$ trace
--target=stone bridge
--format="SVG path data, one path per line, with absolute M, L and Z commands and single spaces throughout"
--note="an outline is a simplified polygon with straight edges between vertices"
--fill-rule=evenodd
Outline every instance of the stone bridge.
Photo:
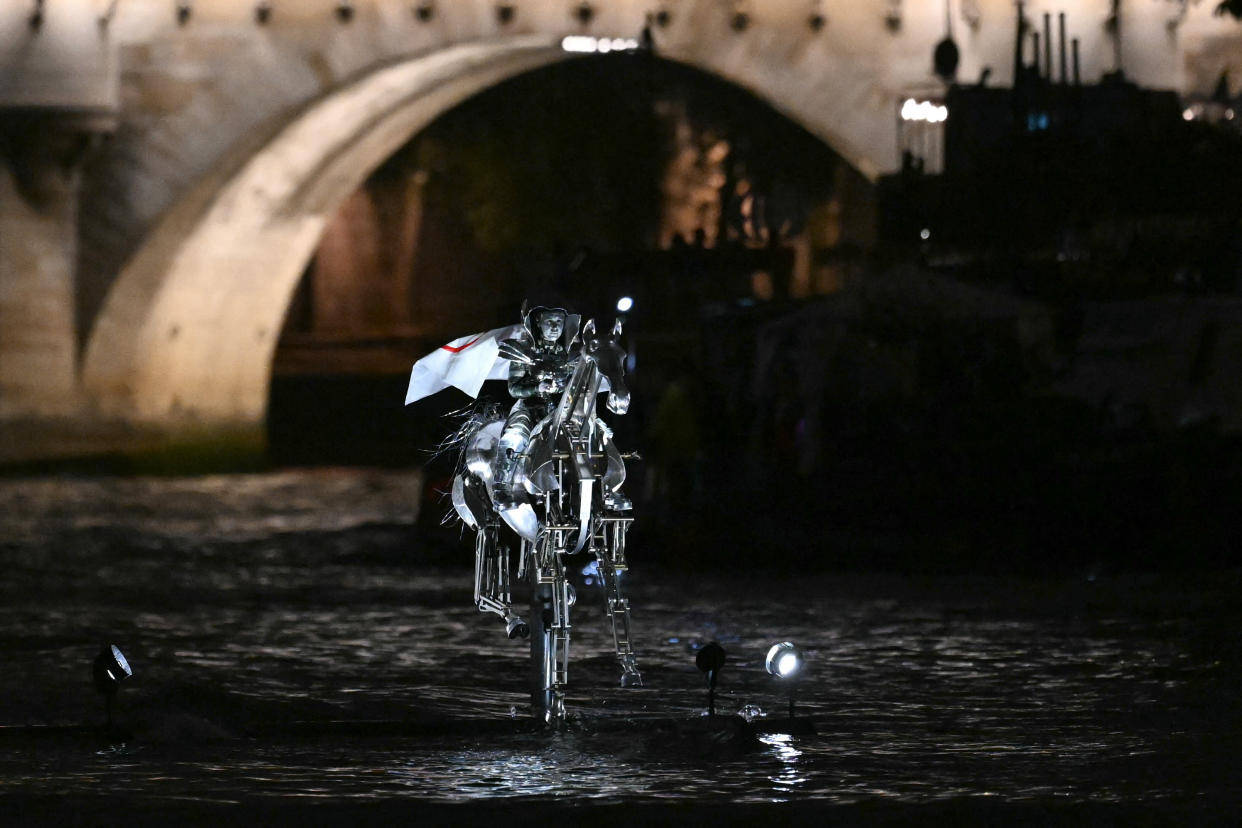
M 5 0 L 0 10 L 0 424 L 110 422 L 163 429 L 262 428 L 276 338 L 291 298 L 329 215 L 386 157 L 447 109 L 506 78 L 579 55 L 562 47 L 566 36 L 642 40 L 644 29 L 657 55 L 711 73 L 759 96 L 817 136 L 871 180 L 897 166 L 897 117 L 902 99 L 942 92 L 930 58 L 946 27 L 946 3 L 930 0 L 204 0 Z M 1143 1 L 1121 4 L 1125 74 L 1144 85 L 1204 94 L 1226 68 L 1242 74 L 1242 29 L 1233 18 L 1212 16 L 1213 2 Z M 971 82 L 988 66 L 995 86 L 1010 83 L 1015 17 L 1012 0 L 947 0 L 963 79 Z M 1030 2 L 1028 17 L 1067 11 L 1070 36 L 1080 39 L 1084 82 L 1116 68 L 1107 0 L 1084 0 L 1066 5 Z

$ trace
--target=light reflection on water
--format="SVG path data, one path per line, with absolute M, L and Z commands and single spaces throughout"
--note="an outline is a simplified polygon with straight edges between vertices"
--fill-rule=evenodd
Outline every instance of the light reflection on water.
M 137 736 L 122 748 L 70 741 L 11 750 L 0 734 L 0 794 L 85 792 L 102 783 L 115 792 L 224 801 L 253 796 L 592 801 L 926 801 L 975 796 L 1021 801 L 1156 801 L 1204 795 L 1236 801 L 1242 720 L 1233 690 L 1239 683 L 1237 572 L 1181 580 L 922 578 L 662 572 L 650 550 L 635 547 L 629 588 L 645 688 L 620 690 L 599 594 L 584 586 L 575 610 L 570 704 L 583 726 L 560 735 L 524 731 L 526 652 L 470 606 L 470 571 L 420 566 L 409 506 L 420 496 L 417 475 L 329 470 L 180 480 L 48 478 L 0 481 L 0 562 L 9 576 L 0 583 L 0 725 L 75 724 L 102 717 L 89 688 L 88 662 L 103 639 L 120 643 L 136 672 L 118 699 L 118 716 Z M 817 719 L 818 735 L 766 734 L 757 750 L 745 754 L 653 726 L 653 720 L 699 720 L 707 695 L 692 656 L 699 643 L 718 639 L 730 652 L 716 700 L 720 714 L 762 707 L 768 724 L 785 713 L 786 699 L 761 668 L 767 646 L 787 638 L 805 649 L 809 674 L 798 690 L 798 715 Z M 335 726 L 304 734 L 292 724 L 359 720 L 420 723 L 417 734 Z
M 777 792 L 790 793 L 796 791 L 799 785 L 807 781 L 807 777 L 803 775 L 800 763 L 802 752 L 794 745 L 794 737 L 788 734 L 771 733 L 760 736 L 760 741 L 771 748 L 772 753 L 782 766 L 778 775 L 768 777 Z

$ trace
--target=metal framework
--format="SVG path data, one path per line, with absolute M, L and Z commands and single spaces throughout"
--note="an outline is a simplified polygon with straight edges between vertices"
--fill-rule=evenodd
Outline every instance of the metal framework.
M 633 519 L 629 500 L 621 492 L 627 458 L 613 445 L 611 430 L 595 415 L 596 398 L 606 378 L 610 409 L 623 414 L 629 405 L 624 380 L 624 352 L 617 343 L 622 328 L 619 321 L 608 335 L 597 334 L 591 321 L 583 330 L 584 340 L 558 402 L 537 426 L 513 470 L 513 488 L 519 495 L 499 501 L 492 495 L 500 486 L 497 474 L 503 420 L 493 417 L 479 424 L 465 444 L 453 491 L 453 504 L 462 520 L 476 530 L 474 600 L 479 611 L 499 616 L 510 638 L 530 636 L 534 679 L 533 696 L 537 715 L 553 725 L 564 722 L 572 630 L 571 611 L 577 596 L 568 576 L 566 557 L 584 552 L 594 557 L 599 574 L 623 688 L 643 684 L 631 640 L 630 606 L 621 589 L 621 573 L 627 571 L 626 536 Z M 519 539 L 516 579 L 530 581 L 533 616 L 529 624 L 513 610 L 513 548 L 504 540 L 510 528 Z

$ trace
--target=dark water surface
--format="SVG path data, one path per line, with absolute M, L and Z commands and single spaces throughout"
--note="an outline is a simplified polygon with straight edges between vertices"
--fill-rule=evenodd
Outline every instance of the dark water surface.
M 428 564 L 412 522 L 422 483 L 416 473 L 334 469 L 198 478 L 33 478 L 0 480 L 0 795 L 27 803 L 124 794 L 152 809 L 195 803 L 302 803 L 566 803 L 712 807 L 714 803 L 794 803 L 792 813 L 850 804 L 890 818 L 908 807 L 966 803 L 977 818 L 998 803 L 1034 808 L 1114 806 L 1149 814 L 1242 814 L 1241 576 L 1235 571 L 1169 576 L 1083 574 L 1045 579 L 796 573 L 684 570 L 668 553 L 636 546 L 628 582 L 644 688 L 620 690 L 599 595 L 582 583 L 575 609 L 570 705 L 578 721 L 563 734 L 539 732 L 528 726 L 525 643 L 506 641 L 499 622 L 472 609 L 469 568 Z M 752 751 L 692 728 L 706 706 L 703 678 L 692 665 L 696 646 L 713 639 L 730 652 L 717 703 L 724 716 L 747 711 L 769 731 Z M 817 734 L 782 734 L 786 697 L 761 670 L 766 647 L 785 638 L 805 647 L 811 672 L 798 688 L 797 715 L 815 719 Z M 90 661 L 103 640 L 119 643 L 136 671 L 118 697 L 117 719 L 129 735 L 112 741 L 98 731 L 104 708 L 90 687 Z

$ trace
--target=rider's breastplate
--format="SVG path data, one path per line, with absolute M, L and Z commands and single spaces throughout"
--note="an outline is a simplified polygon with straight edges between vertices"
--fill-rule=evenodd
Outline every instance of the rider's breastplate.
M 534 355 L 537 363 L 531 368 L 532 373 L 540 379 L 556 379 L 558 385 L 563 386 L 572 373 L 572 366 L 565 351 L 557 345 L 546 349 L 534 348 Z M 550 393 L 535 392 L 547 402 L 560 394 L 558 390 Z

